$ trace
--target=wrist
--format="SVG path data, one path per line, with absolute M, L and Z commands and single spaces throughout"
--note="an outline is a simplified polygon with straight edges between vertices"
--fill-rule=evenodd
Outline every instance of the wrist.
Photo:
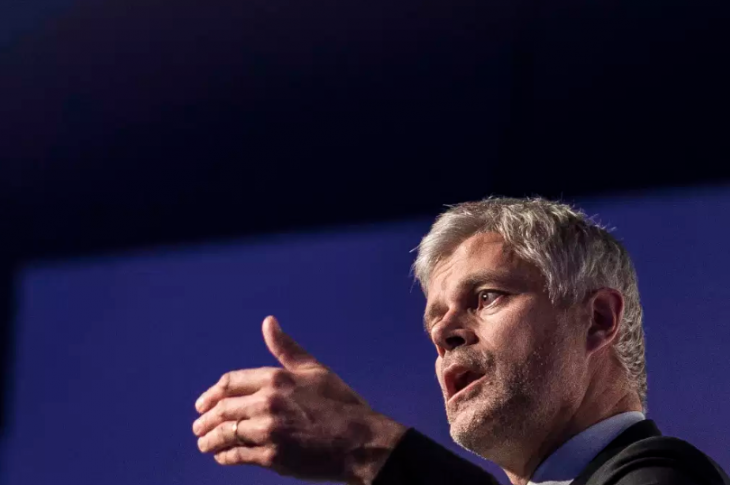
M 351 485 L 371 485 L 407 430 L 408 427 L 378 413 L 365 417 L 365 439 L 352 451 L 348 468 L 349 476 L 347 483 Z

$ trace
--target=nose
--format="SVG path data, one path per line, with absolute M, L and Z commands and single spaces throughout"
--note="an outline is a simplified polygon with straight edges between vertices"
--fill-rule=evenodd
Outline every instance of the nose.
M 472 345 L 478 341 L 478 337 L 470 327 L 459 322 L 457 318 L 450 318 L 446 317 L 432 329 L 432 339 L 437 349 L 439 355 L 443 357 L 445 353 L 450 352 L 461 346 L 468 345 Z

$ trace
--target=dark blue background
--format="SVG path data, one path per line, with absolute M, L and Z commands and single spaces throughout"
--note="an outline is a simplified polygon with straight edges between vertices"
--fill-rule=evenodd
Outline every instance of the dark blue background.
M 451 444 L 442 399 L 434 371 L 435 350 L 420 326 L 424 299 L 409 273 L 413 250 L 432 221 L 426 219 L 370 226 L 358 225 L 320 233 L 288 234 L 183 248 L 163 248 L 25 267 L 17 282 L 21 301 L 17 320 L 15 375 L 3 445 L 0 484 L 136 484 L 281 484 L 298 482 L 255 467 L 225 468 L 198 452 L 191 428 L 195 399 L 226 370 L 276 365 L 261 337 L 261 320 L 270 313 L 278 316 L 283 328 L 366 398 L 374 408 L 429 435 L 456 452 L 506 478 L 495 467 Z M 728 215 L 730 211 L 730 189 L 711 192 L 683 192 L 578 201 L 588 213 L 615 227 L 635 259 L 644 308 L 649 378 L 649 414 L 666 433 L 686 439 L 714 457 L 727 470 L 730 466 L 727 438 L 730 422 L 725 408 L 730 394 L 726 350 L 730 342 L 730 290 L 727 281 L 730 270 Z

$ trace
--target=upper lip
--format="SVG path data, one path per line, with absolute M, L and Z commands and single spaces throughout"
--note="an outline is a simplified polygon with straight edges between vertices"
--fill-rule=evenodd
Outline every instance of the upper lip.
M 483 373 L 468 367 L 458 364 L 451 364 L 443 373 L 443 377 L 447 392 L 447 401 L 458 392 L 469 384 L 483 375 Z

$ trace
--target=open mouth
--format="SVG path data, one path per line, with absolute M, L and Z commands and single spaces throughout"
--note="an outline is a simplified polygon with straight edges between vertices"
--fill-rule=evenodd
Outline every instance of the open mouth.
M 449 400 L 450 401 L 458 395 L 464 390 L 468 388 L 473 383 L 481 379 L 485 375 L 476 372 L 468 371 L 454 378 L 454 391 Z

